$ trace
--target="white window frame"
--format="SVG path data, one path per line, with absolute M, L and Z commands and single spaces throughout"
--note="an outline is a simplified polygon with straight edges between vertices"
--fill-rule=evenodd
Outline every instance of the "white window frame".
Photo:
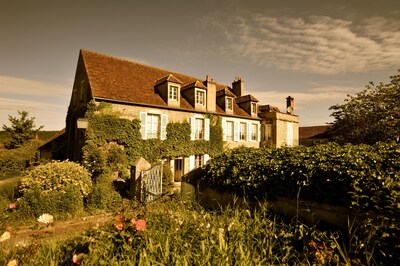
M 226 97 L 226 110 L 228 110 L 232 111 L 233 109 L 233 99 L 230 97 Z
M 258 126 L 259 128 L 258 124 L 254 123 L 251 123 L 250 126 L 250 141 L 258 141 L 258 132 L 259 134 Z
M 195 104 L 198 105 L 202 106 L 206 106 L 206 92 L 205 90 L 197 89 L 195 91 Z
M 255 103 L 251 103 L 251 113 L 253 114 L 257 114 L 257 104 Z
M 248 131 L 247 133 L 248 124 L 245 122 L 239 122 L 239 140 L 242 141 L 247 141 Z M 244 127 L 244 128 L 242 127 L 243 125 Z
M 158 138 L 159 138 L 160 134 L 160 122 L 161 118 L 159 114 L 148 113 L 147 115 L 146 122 L 146 133 L 147 139 Z
M 234 121 L 226 121 L 226 129 L 225 136 L 226 136 L 225 140 L 228 141 L 234 141 L 234 128 L 235 124 Z M 231 125 L 231 129 L 229 129 L 229 125 Z
M 189 120 L 191 127 L 191 140 L 201 139 L 208 140 L 209 140 L 210 132 L 210 120 L 209 118 L 205 118 L 202 116 L 195 115 L 195 116 L 190 118 Z M 204 122 L 204 129 L 203 134 L 199 134 L 198 129 L 197 119 L 202 119 Z
M 161 114 L 150 112 L 149 113 L 145 112 L 140 112 L 141 128 L 141 133 L 142 139 L 159 138 L 162 140 L 166 139 L 166 129 L 168 121 L 168 115 L 166 114 Z M 151 123 L 152 130 L 149 130 L 148 127 L 149 118 L 152 119 L 152 117 L 156 117 L 154 116 L 158 116 L 157 133 L 156 132 L 157 137 L 153 137 L 153 136 L 149 137 L 150 134 L 147 133 L 154 131 L 154 123 Z
M 168 98 L 171 100 L 176 101 L 178 101 L 178 88 L 179 90 L 178 86 L 170 85 L 169 88 Z
M 204 155 L 195 155 L 195 159 L 194 168 L 202 167 L 204 165 L 204 161 L 205 161 Z

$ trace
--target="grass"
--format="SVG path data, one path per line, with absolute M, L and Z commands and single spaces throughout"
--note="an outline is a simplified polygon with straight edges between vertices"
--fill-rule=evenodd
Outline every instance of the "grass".
M 0 263 L 6 264 L 15 258 L 19 265 L 71 265 L 73 255 L 78 255 L 84 265 L 244 265 L 329 265 L 346 264 L 357 265 L 363 261 L 367 261 L 365 257 L 351 258 L 335 232 L 323 231 L 315 227 L 308 227 L 296 221 L 287 222 L 269 211 L 264 204 L 256 210 L 251 210 L 245 206 L 240 208 L 229 208 L 218 211 L 209 211 L 196 204 L 188 202 L 184 203 L 177 199 L 162 200 L 136 209 L 125 207 L 116 215 L 123 217 L 123 222 L 113 219 L 103 227 L 91 229 L 80 235 L 64 240 L 51 240 L 45 243 L 14 248 L 8 253 L 0 251 Z M 142 231 L 135 230 L 131 222 L 132 218 L 136 220 L 145 219 L 147 223 L 146 229 Z M 118 230 L 115 225 L 121 223 L 124 229 Z

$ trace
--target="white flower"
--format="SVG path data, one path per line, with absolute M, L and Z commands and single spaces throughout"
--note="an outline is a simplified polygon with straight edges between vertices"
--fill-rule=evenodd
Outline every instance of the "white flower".
M 0 242 L 2 242 L 7 240 L 11 238 L 11 233 L 6 231 L 0 236 Z
M 47 224 L 53 223 L 53 216 L 49 214 L 42 214 L 38 219 L 37 218 L 38 222 L 42 223 Z
M 15 259 L 12 260 L 7 263 L 7 266 L 17 266 L 18 264 L 17 260 Z

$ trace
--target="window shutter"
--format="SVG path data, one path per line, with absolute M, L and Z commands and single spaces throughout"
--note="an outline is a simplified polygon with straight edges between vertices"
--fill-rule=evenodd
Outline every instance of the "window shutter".
M 247 130 L 246 135 L 246 140 L 247 142 L 251 141 L 251 132 L 252 134 L 251 124 L 252 123 L 248 122 L 246 124 L 246 132 Z
M 210 132 L 210 120 L 211 119 L 207 118 L 204 120 L 205 124 L 204 122 L 205 126 L 205 127 L 204 131 L 205 129 L 204 138 L 205 140 L 209 140 Z
M 223 137 L 223 141 L 226 141 L 227 139 L 227 124 L 225 120 L 222 121 Z
M 239 133 L 240 129 L 239 127 L 240 125 L 238 121 L 235 121 L 234 124 L 234 141 L 239 141 Z
M 193 117 L 190 118 L 191 132 L 191 140 L 195 140 L 195 118 Z
M 210 156 L 208 154 L 204 154 L 204 166 L 210 158 Z
M 167 127 L 168 119 L 168 115 L 166 114 L 161 114 L 161 121 L 160 134 L 160 138 L 161 140 L 165 140 L 167 136 L 166 127 Z
M 257 124 L 257 128 L 258 132 L 257 133 L 258 138 L 257 141 L 260 142 L 261 142 L 261 125 L 259 124 Z
M 196 156 L 192 155 L 190 156 L 189 157 L 189 171 L 193 170 L 195 166 L 195 157 Z
M 141 132 L 142 139 L 147 139 L 147 132 L 146 128 L 147 122 L 147 114 L 144 112 L 140 112 L 141 128 L 140 130 Z

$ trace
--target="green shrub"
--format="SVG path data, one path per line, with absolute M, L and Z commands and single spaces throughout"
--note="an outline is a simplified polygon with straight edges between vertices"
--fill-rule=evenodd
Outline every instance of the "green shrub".
M 22 178 L 18 188 L 18 192 L 21 196 L 18 200 L 18 211 L 22 216 L 29 217 L 37 217 L 44 213 L 49 213 L 56 216 L 65 216 L 69 214 L 74 214 L 83 210 L 83 200 L 88 197 L 92 186 L 91 176 L 83 167 L 76 163 L 65 161 L 63 162 L 55 162 L 44 165 L 38 166 L 29 172 L 27 177 Z
M 92 189 L 91 193 L 87 201 L 87 208 L 92 211 L 97 209 L 100 210 L 115 210 L 116 207 L 119 207 L 122 201 L 122 198 L 119 193 L 114 190 L 111 183 L 100 182 L 94 185 Z
M 32 165 L 36 162 L 38 157 L 38 153 L 37 149 L 42 142 L 40 141 L 30 141 L 21 147 L 16 149 L 6 150 L 8 149 L 2 149 L 0 153 L 0 180 L 10 176 L 20 175 L 26 168 Z

